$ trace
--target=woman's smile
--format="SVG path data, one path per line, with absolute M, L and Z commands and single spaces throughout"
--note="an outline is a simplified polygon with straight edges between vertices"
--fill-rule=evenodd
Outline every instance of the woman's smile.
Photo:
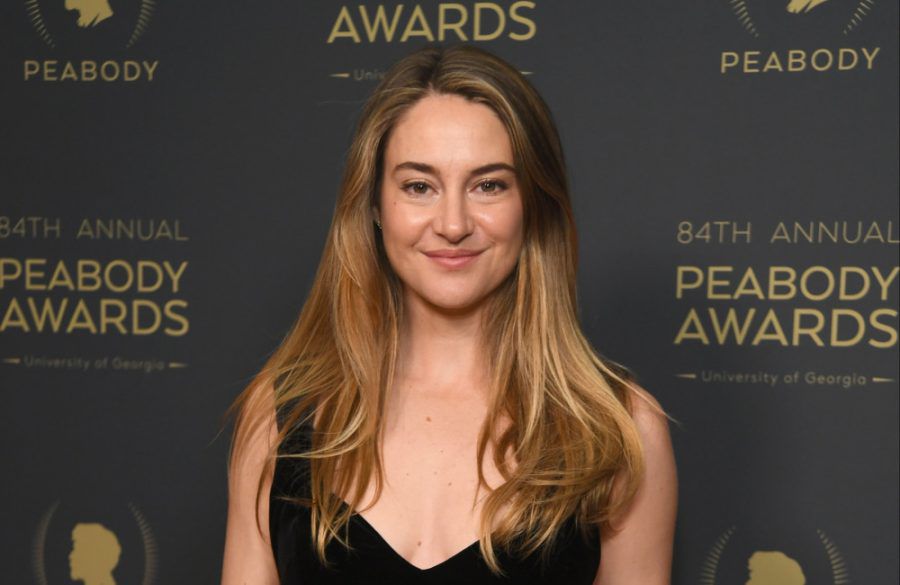
M 484 250 L 446 249 L 441 249 L 423 252 L 428 258 L 437 264 L 448 269 L 457 269 L 465 267 L 474 262 L 481 254 Z

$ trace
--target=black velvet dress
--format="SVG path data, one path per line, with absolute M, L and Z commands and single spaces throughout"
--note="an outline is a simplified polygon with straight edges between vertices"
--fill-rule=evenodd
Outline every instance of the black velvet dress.
M 464 584 L 471 585 L 507 583 L 527 585 L 542 584 L 591 585 L 596 574 L 600 558 L 599 534 L 595 529 L 586 542 L 571 519 L 563 526 L 546 562 L 541 562 L 539 551 L 529 557 L 521 558 L 498 550 L 498 559 L 506 577 L 495 576 L 482 558 L 477 541 L 448 559 L 427 569 L 421 569 L 411 564 L 398 554 L 360 514 L 351 515 L 348 531 L 350 551 L 333 539 L 329 544 L 326 555 L 332 566 L 326 568 L 320 563 L 313 547 L 310 532 L 310 514 L 308 508 L 285 501 L 279 496 L 309 497 L 309 465 L 307 460 L 299 458 L 280 458 L 276 466 L 270 501 L 270 535 L 281 585 L 369 584 L 426 585 Z M 306 429 L 292 435 L 281 450 L 294 452 L 308 448 L 309 435 Z

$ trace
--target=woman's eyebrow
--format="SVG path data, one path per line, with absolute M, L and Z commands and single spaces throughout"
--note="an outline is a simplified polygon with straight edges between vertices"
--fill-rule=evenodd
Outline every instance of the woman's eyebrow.
M 426 163 L 407 161 L 397 164 L 394 168 L 393 173 L 395 174 L 400 170 L 405 169 L 409 169 L 433 175 L 434 176 L 440 176 L 440 172 L 433 166 Z M 515 174 L 515 168 L 507 163 L 499 162 L 494 162 L 472 169 L 469 174 L 471 176 L 489 173 L 501 170 L 507 170 Z

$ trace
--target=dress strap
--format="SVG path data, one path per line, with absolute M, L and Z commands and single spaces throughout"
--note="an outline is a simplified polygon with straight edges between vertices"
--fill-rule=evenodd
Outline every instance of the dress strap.
M 310 467 L 308 458 L 289 456 L 308 451 L 311 447 L 312 423 L 308 422 L 303 424 L 298 423 L 291 430 L 279 446 L 273 481 L 273 496 L 302 497 L 307 499 L 310 495 Z M 289 404 L 276 411 L 276 423 L 280 432 L 284 428 L 291 408 Z

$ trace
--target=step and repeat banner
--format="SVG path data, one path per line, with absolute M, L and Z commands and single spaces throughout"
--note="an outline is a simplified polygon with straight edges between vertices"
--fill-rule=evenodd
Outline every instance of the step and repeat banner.
M 581 242 L 579 293 L 583 326 L 603 354 L 629 366 L 679 423 L 671 425 L 681 483 L 673 582 L 698 585 L 896 584 L 898 580 L 898 99 L 898 4 L 873 0 L 716 0 L 689 4 L 544 0 L 432 2 L 175 2 L 168 0 L 9 0 L 0 5 L 0 146 L 0 350 L 2 502 L 0 582 L 14 584 L 109 583 L 151 585 L 218 583 L 226 514 L 226 453 L 229 437 L 222 414 L 288 330 L 307 293 L 323 246 L 347 146 L 363 101 L 393 61 L 424 43 L 473 43 L 503 56 L 527 75 L 552 107 L 564 142 Z

